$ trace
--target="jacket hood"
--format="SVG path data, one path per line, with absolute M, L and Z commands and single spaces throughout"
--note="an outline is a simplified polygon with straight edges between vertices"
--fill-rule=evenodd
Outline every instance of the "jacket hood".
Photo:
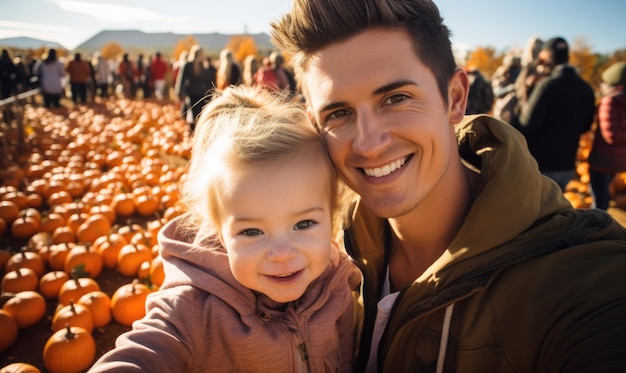
M 238 298 L 243 299 L 250 298 L 251 291 L 237 282 L 230 270 L 226 251 L 216 237 L 199 230 L 191 230 L 183 224 L 186 216 L 182 215 L 167 223 L 158 234 L 158 241 L 166 275 L 161 289 L 165 289 L 185 285 L 190 285 L 224 299 L 231 299 Z
M 425 275 L 429 275 L 453 261 L 466 260 L 475 256 L 494 255 L 494 261 L 501 251 L 492 249 L 508 242 L 531 227 L 535 222 L 571 206 L 556 183 L 540 173 L 537 162 L 529 153 L 524 136 L 508 124 L 488 116 L 469 116 L 456 127 L 460 153 L 465 163 L 471 168 L 475 167 L 481 175 L 481 186 L 463 223 L 445 255 L 433 265 Z M 483 257 L 481 261 L 490 262 Z

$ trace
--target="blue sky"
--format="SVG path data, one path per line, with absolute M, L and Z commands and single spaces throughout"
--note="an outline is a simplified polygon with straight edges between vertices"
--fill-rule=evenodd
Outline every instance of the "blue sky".
M 135 29 L 147 32 L 202 33 L 219 32 L 228 34 L 248 32 L 252 33 L 269 32 L 269 22 L 290 9 L 291 0 L 220 0 L 152 0 L 148 1 L 128 0 L 0 0 L 0 38 L 27 36 L 58 42 L 71 49 L 103 30 Z M 571 43 L 582 39 L 594 52 L 611 53 L 618 49 L 626 49 L 626 0 L 435 0 L 440 9 L 446 23 L 453 33 L 452 41 L 458 49 L 471 49 L 478 46 L 490 46 L 501 52 L 509 48 L 520 50 L 533 35 L 546 39 L 555 36 L 563 36 Z

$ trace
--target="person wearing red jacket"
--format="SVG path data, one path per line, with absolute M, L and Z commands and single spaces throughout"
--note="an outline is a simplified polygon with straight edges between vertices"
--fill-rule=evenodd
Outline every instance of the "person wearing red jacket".
M 166 76 L 169 70 L 169 67 L 167 63 L 163 61 L 161 53 L 157 52 L 150 64 L 149 69 L 151 82 L 154 88 L 155 97 L 160 100 L 167 96 L 165 93 L 165 88 Z

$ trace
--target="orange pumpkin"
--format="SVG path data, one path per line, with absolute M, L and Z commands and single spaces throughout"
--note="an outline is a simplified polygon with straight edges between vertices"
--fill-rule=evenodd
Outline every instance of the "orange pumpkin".
M 88 217 L 83 223 L 79 225 L 76 231 L 76 235 L 78 242 L 87 243 L 93 243 L 96 239 L 109 233 L 109 231 L 111 228 L 111 224 L 108 217 L 103 214 L 97 213 L 92 215 L 88 215 Z
M 5 270 L 6 272 L 14 270 L 18 268 L 31 268 L 40 278 L 45 272 L 45 263 L 41 255 L 35 252 L 29 251 L 22 251 L 17 253 L 10 257 L 5 266 Z
M 19 217 L 11 223 L 11 233 L 13 237 L 19 240 L 27 240 L 39 231 L 39 227 L 40 223 L 36 218 L 29 216 L 22 216 Z
M 43 205 L 43 198 L 41 194 L 33 192 L 34 193 L 28 193 L 27 196 L 27 206 L 33 208 L 41 208 Z
M 39 292 L 47 299 L 57 299 L 61 287 L 66 281 L 70 279 L 69 275 L 66 272 L 58 270 L 54 270 L 45 274 L 40 278 L 39 283 Z
M 129 242 L 121 235 L 117 233 L 112 233 L 108 235 L 98 238 L 93 244 L 94 249 L 98 251 L 101 255 L 103 260 L 104 265 L 106 268 L 113 269 L 117 267 L 117 257 L 122 247 Z
M 111 306 L 113 318 L 119 323 L 127 326 L 131 326 L 133 322 L 140 319 L 145 316 L 146 312 L 145 307 L 145 303 L 147 296 L 150 292 L 149 288 L 136 280 L 131 283 L 120 286 L 114 293 L 111 299 Z
M 3 309 L 11 315 L 20 329 L 26 328 L 35 324 L 41 320 L 44 316 L 46 311 L 46 302 L 42 295 L 35 291 L 23 291 L 16 294 L 12 297 L 4 304 Z
M 151 283 L 156 287 L 160 287 L 164 281 L 165 277 L 165 273 L 164 270 L 162 257 L 159 254 L 152 259 L 150 269 L 149 278 Z
M 117 264 L 118 271 L 125 276 L 132 277 L 136 276 L 142 263 L 145 261 L 152 261 L 152 254 L 150 248 L 143 244 L 127 244 L 122 247 L 118 253 Z
M 93 291 L 82 296 L 81 296 L 77 303 L 87 307 L 91 312 L 94 327 L 99 328 L 103 327 L 109 324 L 112 318 L 111 303 L 110 297 L 104 291 Z
M 96 205 L 90 208 L 89 212 L 92 216 L 96 214 L 101 214 L 105 216 L 109 222 L 109 230 L 111 226 L 115 224 L 117 217 L 114 209 L 110 205 L 110 201 L 109 204 L 104 204 Z
M 41 252 L 46 252 L 49 247 L 52 243 L 52 234 L 45 232 L 38 232 L 29 239 L 27 243 L 27 250 L 39 253 L 44 261 L 44 262 L 48 259 Z
M 2 292 L 15 293 L 22 291 L 33 290 L 37 290 L 38 282 L 38 278 L 36 274 L 32 269 L 28 268 L 18 268 L 14 270 L 6 273 L 2 278 L 1 284 L 1 288 Z
M 132 193 L 119 193 L 114 196 L 111 204 L 117 216 L 130 216 L 134 214 L 136 210 L 135 202 Z
M 69 274 L 77 271 L 79 276 L 84 276 L 94 278 L 98 277 L 102 271 L 103 267 L 103 260 L 101 254 L 97 251 L 86 245 L 75 245 L 69 252 L 65 259 L 64 266 L 64 271 Z
M 0 203 L 0 216 L 7 224 L 11 224 L 18 216 L 20 209 L 18 205 L 14 202 L 6 200 L 2 200 Z
M 152 215 L 156 213 L 159 207 L 160 199 L 156 196 L 150 193 L 146 193 L 148 194 L 143 194 L 136 197 L 135 200 L 136 211 L 142 216 L 147 217 Z
M 99 284 L 94 279 L 86 277 L 82 277 L 80 278 L 73 278 L 67 281 L 63 284 L 59 290 L 58 299 L 60 305 L 68 305 L 73 300 L 77 301 L 83 295 L 88 293 L 92 291 L 101 290 Z
M 47 198 L 47 203 L 49 206 L 53 206 L 72 202 L 73 198 L 71 194 L 66 190 L 61 190 L 59 191 L 51 194 L 49 198 Z
M 52 235 L 52 239 L 54 244 L 63 243 L 72 243 L 76 242 L 76 236 L 74 231 L 68 226 L 64 225 L 55 229 Z
M 64 226 L 66 223 L 66 221 L 62 214 L 53 212 L 51 212 L 46 216 L 42 217 L 40 224 L 40 232 L 47 232 L 51 234 L 58 228 Z
M 64 271 L 64 266 L 65 260 L 70 250 L 76 245 L 73 243 L 53 243 L 49 248 L 48 260 L 48 264 L 50 269 Z
M 81 327 L 91 333 L 94 326 L 93 317 L 90 310 L 86 306 L 70 301 L 70 304 L 62 307 L 55 312 L 52 319 L 52 331 L 55 332 L 64 328 L 66 324 Z
M 43 351 L 43 358 L 44 364 L 47 370 L 52 373 L 77 373 L 85 370 L 90 367 L 94 360 L 96 355 L 96 345 L 93 336 L 85 329 L 78 327 L 73 327 L 68 325 L 62 329 L 55 332 L 46 342 Z
M 3 201 L 8 201 L 13 202 L 17 205 L 20 210 L 24 209 L 28 207 L 28 199 L 26 193 L 19 190 L 15 190 L 17 191 L 12 191 L 5 194 L 2 198 Z
M 0 352 L 4 351 L 14 343 L 17 339 L 19 333 L 19 329 L 17 324 L 11 315 L 6 311 L 0 308 L 0 330 L 2 330 L 2 333 L 0 333 Z

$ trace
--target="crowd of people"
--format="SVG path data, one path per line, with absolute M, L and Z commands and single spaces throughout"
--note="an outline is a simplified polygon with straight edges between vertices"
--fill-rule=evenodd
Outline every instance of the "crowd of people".
M 60 98 L 69 97 L 75 105 L 79 105 L 106 98 L 115 97 L 169 100 L 179 103 L 182 115 L 188 120 L 192 130 L 203 106 L 211 100 L 214 91 L 242 84 L 250 86 L 259 85 L 271 90 L 286 90 L 293 97 L 297 89 L 293 74 L 285 64 L 285 59 L 278 50 L 267 56 L 249 55 L 242 61 L 237 61 L 230 49 L 224 48 L 215 59 L 199 45 L 195 45 L 187 51 L 183 51 L 176 60 L 167 60 L 160 51 L 146 58 L 142 52 L 135 57 L 128 53 L 123 53 L 118 60 L 107 59 L 97 51 L 90 60 L 77 51 L 72 58 L 61 58 L 56 49 L 50 48 L 38 59 L 33 59 L 28 65 L 19 58 L 12 58 L 9 48 L 3 49 L 0 63 L 2 99 L 35 87 L 40 88 L 45 108 L 61 107 Z
M 610 184 L 617 173 L 626 171 L 626 110 L 624 94 L 626 83 L 624 62 L 618 62 L 608 67 L 603 74 L 601 87 L 592 87 L 569 62 L 570 52 L 567 40 L 558 36 L 545 41 L 537 37 L 530 38 L 523 51 L 518 54 L 512 52 L 504 56 L 502 64 L 488 81 L 473 65 L 466 68 L 470 81 L 470 87 L 466 114 L 489 114 L 513 126 L 523 134 L 526 142 L 542 173 L 555 181 L 564 192 L 570 180 L 575 179 L 581 135 L 594 131 L 592 150 L 589 158 L 591 186 L 595 207 L 604 210 L 608 209 L 610 200 Z

